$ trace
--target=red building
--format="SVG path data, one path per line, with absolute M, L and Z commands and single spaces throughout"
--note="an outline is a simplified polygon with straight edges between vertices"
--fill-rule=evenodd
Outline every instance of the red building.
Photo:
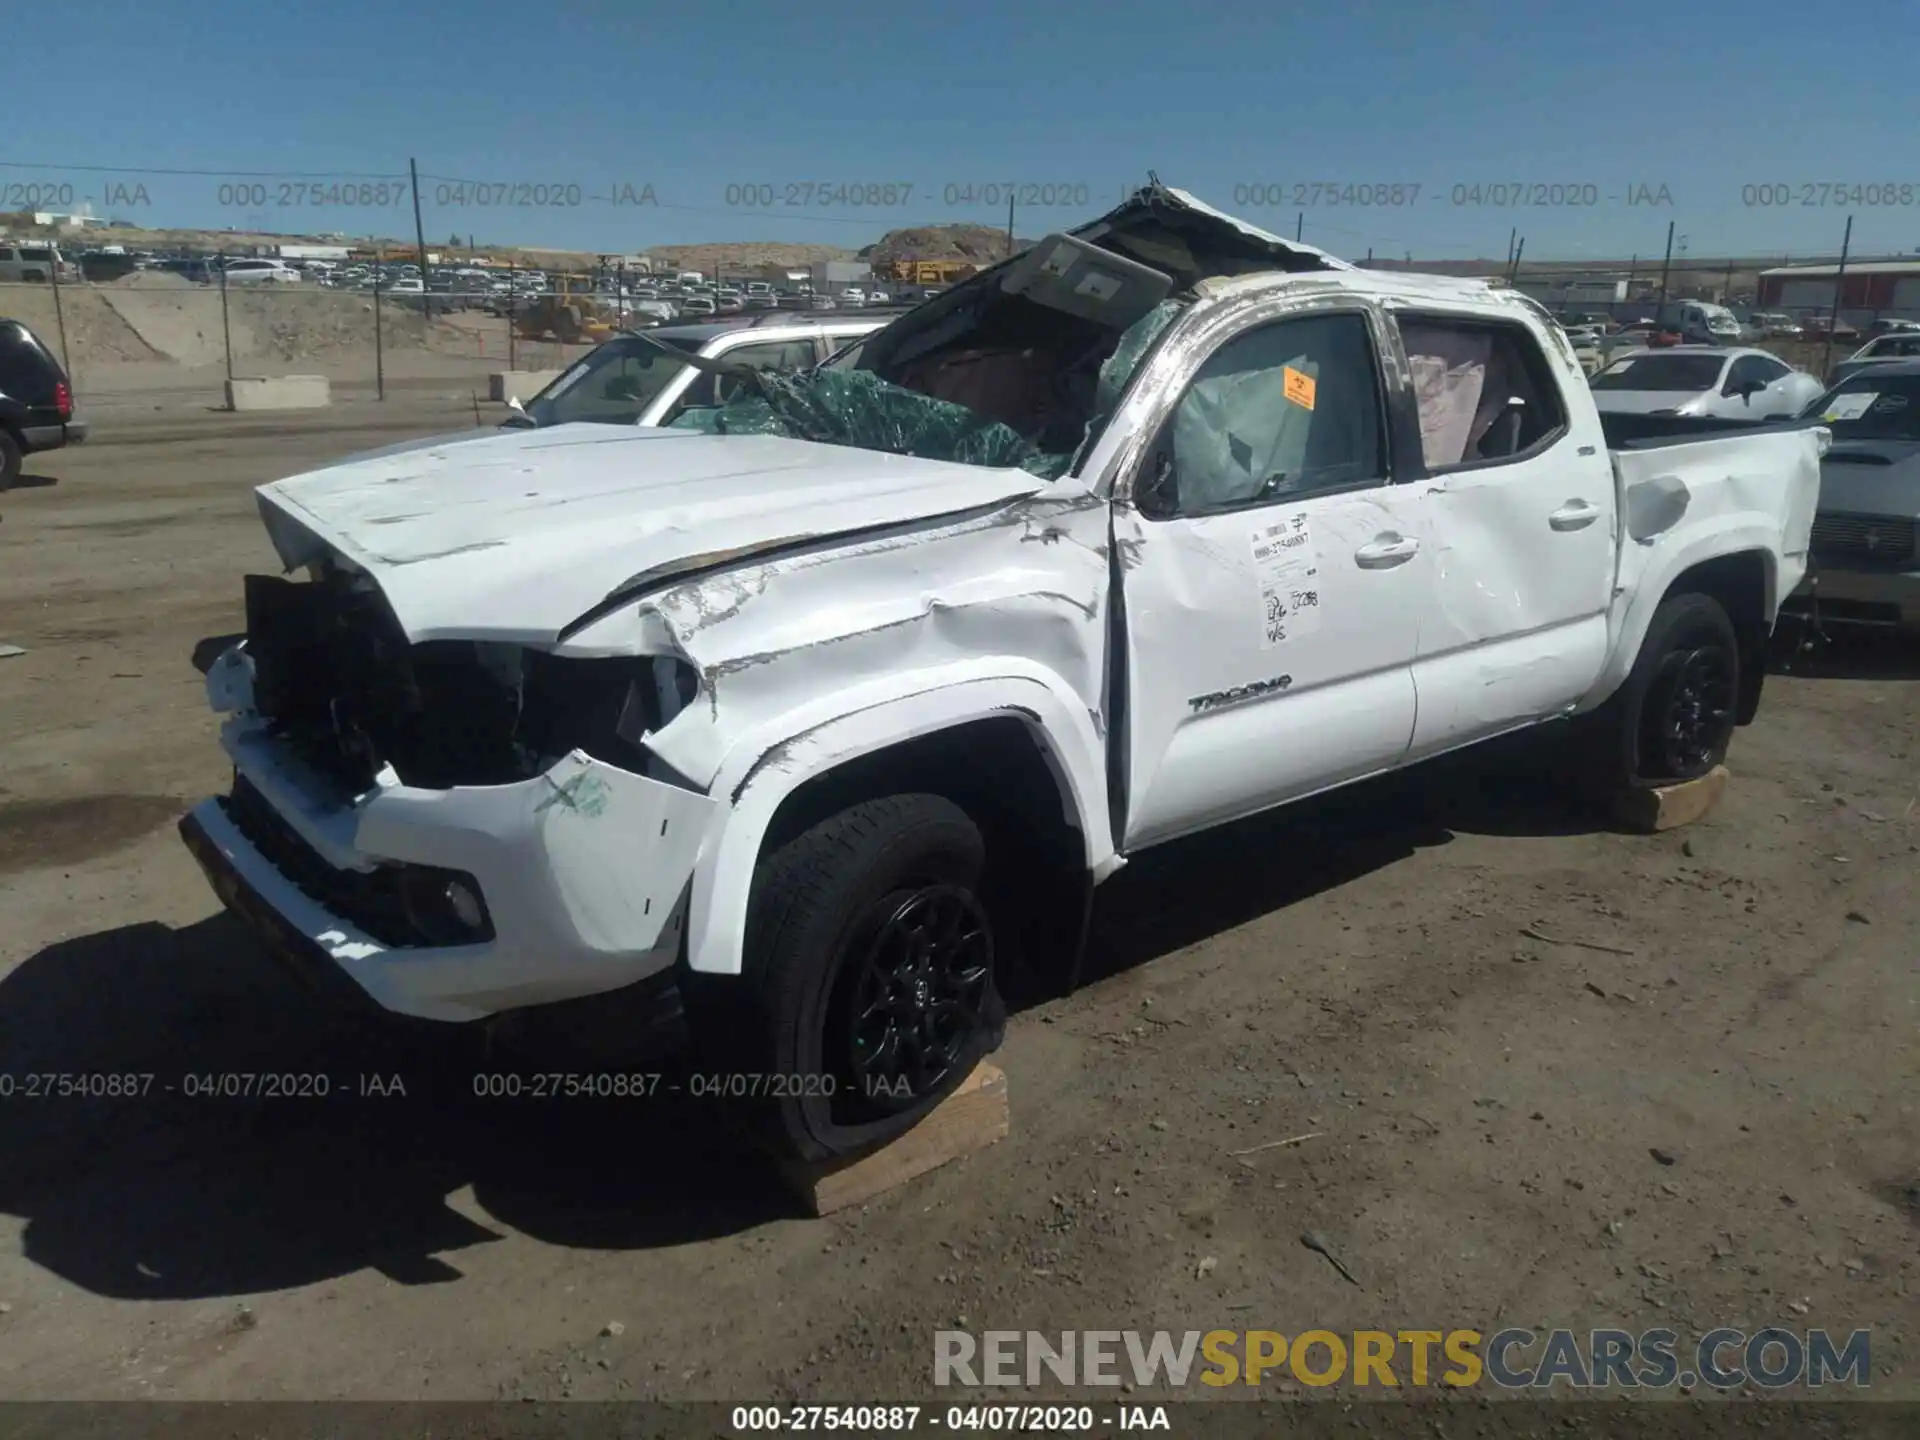
M 1839 306 L 1842 312 L 1897 313 L 1920 317 L 1920 259 L 1904 261 L 1871 261 L 1848 265 L 1841 283 Z M 1837 265 L 1783 266 L 1760 272 L 1756 308 L 1764 310 L 1820 310 L 1833 303 Z

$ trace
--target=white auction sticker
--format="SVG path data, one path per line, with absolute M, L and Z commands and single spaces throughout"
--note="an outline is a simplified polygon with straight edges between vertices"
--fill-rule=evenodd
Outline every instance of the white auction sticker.
M 1256 529 L 1250 537 L 1257 586 L 1263 641 L 1269 649 L 1318 629 L 1322 610 L 1317 551 L 1306 515 L 1295 514 L 1286 520 Z
M 1828 421 L 1849 421 L 1858 419 L 1867 413 L 1879 396 L 1877 392 L 1849 392 L 1835 397 L 1822 418 Z

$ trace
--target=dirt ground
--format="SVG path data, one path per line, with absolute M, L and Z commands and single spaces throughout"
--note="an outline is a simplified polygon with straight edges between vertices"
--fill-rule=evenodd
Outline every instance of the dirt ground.
M 191 655 L 199 641 L 238 629 L 241 573 L 272 565 L 248 487 L 336 455 L 462 424 L 460 407 L 336 412 L 328 424 L 222 416 L 31 460 L 28 484 L 0 498 L 0 640 L 24 646 L 0 677 L 0 1071 L 155 1074 L 145 1099 L 0 1099 L 0 1397 L 881 1399 L 928 1391 L 934 1329 L 1554 1328 L 1871 1327 L 1874 1394 L 1918 1399 L 1920 1183 L 1916 939 L 1920 934 L 1920 648 L 1849 643 L 1770 681 L 1760 720 L 1737 739 L 1726 801 L 1698 827 L 1648 839 L 1572 820 L 1526 752 L 1510 747 L 1142 856 L 1100 893 L 1092 982 L 1014 1018 L 1000 1059 L 1010 1077 L 1012 1136 L 857 1213 L 804 1220 L 694 1101 L 482 1101 L 463 1093 L 410 1030 L 360 1031 L 303 996 L 219 909 L 172 830 L 177 814 L 227 781 Z M 248 1102 L 185 1097 L 190 1073 L 326 1071 L 331 1098 Z M 1357 1284 L 1299 1241 L 1320 1231 Z

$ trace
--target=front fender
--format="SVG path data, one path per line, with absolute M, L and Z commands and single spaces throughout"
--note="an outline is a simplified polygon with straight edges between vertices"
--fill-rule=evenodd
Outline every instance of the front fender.
M 736 975 L 741 970 L 748 900 L 764 837 L 782 803 L 805 782 L 853 759 L 972 721 L 1011 716 L 1022 719 L 1029 727 L 1060 784 L 1064 802 L 1085 841 L 1087 866 L 1100 879 L 1120 864 L 1113 846 L 1107 801 L 1104 744 L 1093 717 L 1065 684 L 1036 665 L 1003 660 L 891 677 L 796 708 L 748 732 L 728 751 L 709 793 L 723 802 L 715 811 L 702 842 L 691 885 L 687 959 L 693 971 Z

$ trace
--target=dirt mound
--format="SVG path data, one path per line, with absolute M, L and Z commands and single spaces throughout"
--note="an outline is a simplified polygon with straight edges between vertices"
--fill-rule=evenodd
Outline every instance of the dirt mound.
M 955 224 L 946 226 L 914 227 L 888 232 L 863 254 L 877 270 L 900 260 L 956 260 L 985 265 L 1004 259 L 1009 254 L 1006 230 L 975 224 Z M 1014 250 L 1027 248 L 1033 242 L 1015 238 Z
M 84 286 L 61 287 L 58 311 L 51 286 L 6 284 L 0 286 L 0 315 L 22 321 L 58 353 L 62 344 L 62 320 L 65 331 L 66 359 L 76 364 L 92 361 L 135 362 L 162 358 L 116 311 L 103 302 L 95 288 Z

